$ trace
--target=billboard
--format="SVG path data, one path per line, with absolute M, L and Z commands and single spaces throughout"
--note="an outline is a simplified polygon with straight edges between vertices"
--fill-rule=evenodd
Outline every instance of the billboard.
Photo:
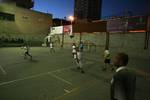
M 134 17 L 124 18 L 120 18 L 112 19 L 108 20 L 107 25 L 107 31 L 111 33 L 112 31 L 112 33 L 115 32 L 113 33 L 117 32 L 121 32 L 125 31 L 132 32 L 145 32 L 146 30 L 147 17 L 145 16 L 132 16 Z
M 123 32 L 124 31 L 124 27 L 125 25 L 123 19 L 119 18 L 115 19 L 111 19 L 107 21 L 107 31 L 111 33 L 119 32 Z
M 58 26 L 56 27 L 52 27 L 51 30 L 51 34 L 62 34 L 63 32 L 63 26 Z
M 136 17 L 132 17 L 128 18 L 128 28 L 127 26 L 128 31 L 143 31 L 141 30 L 145 31 L 146 29 L 147 17 L 145 16 L 134 16 Z
M 63 32 L 64 34 L 73 35 L 72 26 L 73 25 L 66 25 L 64 26 L 63 27 Z
M 87 23 L 82 22 L 78 23 L 80 22 L 73 24 L 73 33 L 81 33 L 85 32 L 89 33 L 98 32 L 106 32 L 107 31 L 106 26 L 107 22 L 105 21 L 99 21 L 95 22 L 85 22 Z

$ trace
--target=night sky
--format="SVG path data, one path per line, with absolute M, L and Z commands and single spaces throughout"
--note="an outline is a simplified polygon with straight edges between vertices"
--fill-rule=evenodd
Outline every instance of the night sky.
M 148 13 L 150 14 L 150 0 L 103 0 L 102 11 L 102 15 L 103 17 L 106 16 L 118 15 L 123 13 L 125 11 L 130 11 L 135 15 L 143 14 Z M 74 7 L 74 0 L 33 0 L 35 1 L 35 5 L 33 9 L 36 10 L 43 12 L 50 13 L 52 13 L 55 19 L 56 17 L 58 18 L 62 18 L 66 16 L 73 15 Z

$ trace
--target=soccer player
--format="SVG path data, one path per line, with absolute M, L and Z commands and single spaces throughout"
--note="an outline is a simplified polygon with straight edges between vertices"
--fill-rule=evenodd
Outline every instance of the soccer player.
M 82 54 L 79 48 L 76 48 L 76 52 L 77 51 L 75 55 L 76 55 L 75 61 L 77 64 L 77 69 L 81 70 L 81 73 L 85 73 L 83 69 L 82 60 Z
M 32 61 L 32 55 L 30 53 L 30 49 L 29 45 L 25 45 L 24 49 L 25 51 L 24 55 L 24 59 L 28 58 L 26 57 L 29 56 Z
M 55 51 L 54 47 L 53 42 L 50 42 L 49 47 L 50 45 L 50 53 L 55 53 Z
M 84 46 L 83 42 L 80 42 L 79 47 L 81 52 L 83 52 Z
M 74 42 L 72 45 L 72 54 L 74 59 L 76 59 L 76 51 L 77 53 L 76 48 L 76 44 Z
M 102 70 L 105 71 L 107 68 L 107 66 L 110 66 L 110 59 L 111 61 L 110 53 L 108 49 L 107 48 L 104 52 L 104 61 L 105 65 Z

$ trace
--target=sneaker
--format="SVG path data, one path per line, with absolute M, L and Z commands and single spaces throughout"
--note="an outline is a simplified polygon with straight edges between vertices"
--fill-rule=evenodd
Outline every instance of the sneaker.
M 82 69 L 81 73 L 84 74 L 85 73 Z

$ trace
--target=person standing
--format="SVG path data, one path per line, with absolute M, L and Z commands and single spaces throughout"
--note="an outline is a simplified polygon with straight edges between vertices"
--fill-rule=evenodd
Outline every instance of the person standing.
M 102 70 L 105 71 L 106 70 L 109 65 L 110 67 L 110 63 L 111 59 L 110 53 L 108 49 L 107 48 L 104 52 L 104 62 L 105 64 Z
M 111 81 L 111 100 L 134 100 L 135 91 L 136 85 L 136 77 L 133 73 L 133 72 L 128 69 L 130 68 L 127 68 L 128 61 L 129 59 L 127 54 L 123 53 L 118 53 L 114 59 L 113 63 L 117 68 L 117 69 Z
M 74 59 L 76 59 L 76 52 L 77 54 L 76 48 L 76 44 L 74 42 L 72 45 L 72 54 Z
M 77 51 L 75 55 L 76 55 L 75 61 L 77 64 L 77 69 L 78 69 L 82 72 L 80 73 L 85 73 L 83 69 L 82 58 L 82 53 L 78 47 L 76 50 Z
M 84 46 L 83 42 L 80 42 L 79 47 L 81 52 L 83 52 Z
M 50 42 L 49 47 L 50 45 L 50 53 L 55 53 L 54 45 L 53 42 Z

